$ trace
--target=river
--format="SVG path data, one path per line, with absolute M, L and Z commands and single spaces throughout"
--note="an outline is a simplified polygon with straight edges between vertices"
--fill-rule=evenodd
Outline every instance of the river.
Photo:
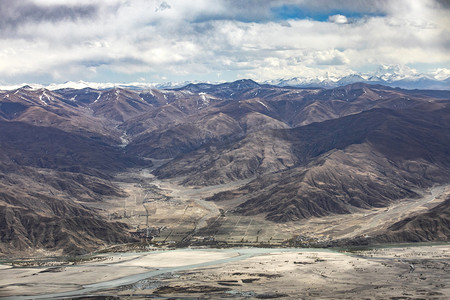
M 119 255 L 123 257 L 135 255 L 141 257 L 164 253 L 174 254 L 174 259 L 178 254 L 189 255 L 189 252 L 202 252 L 206 254 L 209 252 L 220 252 L 232 257 L 222 258 L 200 263 L 185 265 L 166 267 L 160 267 L 147 272 L 134 274 L 107 281 L 100 282 L 82 285 L 80 289 L 69 291 L 28 296 L 16 296 L 6 297 L 2 299 L 46 299 L 72 297 L 77 297 L 91 295 L 96 292 L 109 289 L 115 289 L 121 286 L 132 284 L 144 279 L 155 277 L 163 274 L 199 268 L 203 268 L 243 260 L 260 255 L 272 253 L 295 252 L 335 252 L 328 249 L 318 249 L 310 248 L 306 249 L 292 248 L 275 249 L 271 248 L 241 248 L 237 249 L 182 249 L 162 251 L 158 251 L 139 253 L 110 254 L 110 256 Z M 70 268 L 75 268 L 78 266 L 70 266 Z

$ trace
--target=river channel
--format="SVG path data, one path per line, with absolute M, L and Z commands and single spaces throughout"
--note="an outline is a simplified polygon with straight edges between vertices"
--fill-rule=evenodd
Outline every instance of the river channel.
M 129 256 L 137 256 L 131 260 L 135 261 L 147 257 L 151 258 L 152 256 L 160 254 L 168 254 L 173 255 L 174 260 L 180 259 L 179 255 L 185 257 L 190 255 L 190 253 L 197 255 L 201 255 L 201 253 L 206 256 L 212 253 L 222 253 L 224 258 L 213 259 L 199 263 L 188 264 L 184 264 L 182 257 L 179 265 L 169 264 L 169 267 L 158 267 L 146 272 L 129 275 L 111 280 L 88 284 L 81 285 L 81 287 L 75 290 L 62 292 L 35 295 L 6 297 L 2 299 L 45 299 L 86 296 L 104 290 L 109 290 L 118 288 L 125 285 L 129 285 L 137 282 L 141 280 L 152 278 L 163 274 L 189 270 L 198 268 L 202 268 L 239 261 L 261 255 L 272 253 L 300 252 L 304 253 L 309 252 L 335 252 L 328 249 L 323 249 L 307 248 L 309 249 L 289 248 L 276 249 L 274 248 L 247 248 L 225 249 L 192 249 L 191 248 L 174 250 L 133 253 L 119 253 L 107 254 L 110 256 L 119 256 L 125 260 Z M 108 265 L 107 261 L 106 263 L 98 263 L 97 267 Z M 66 268 L 77 268 L 82 266 L 69 266 Z M 110 265 L 118 263 L 111 262 Z

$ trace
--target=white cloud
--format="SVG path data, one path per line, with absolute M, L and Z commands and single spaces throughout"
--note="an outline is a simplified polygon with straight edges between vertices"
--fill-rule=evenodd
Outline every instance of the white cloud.
M 334 50 L 320 51 L 316 52 L 315 55 L 315 63 L 319 65 L 344 65 L 349 63 L 350 61 L 346 56 L 345 54 L 337 50 L 333 49 Z
M 346 16 L 340 14 L 336 14 L 328 17 L 328 21 L 331 22 L 339 24 L 344 24 L 348 23 L 348 20 Z
M 250 0 L 244 7 L 236 1 L 219 1 L 197 0 L 193 1 L 171 0 L 164 1 L 124 0 L 102 1 L 91 7 L 93 1 L 73 0 L 64 2 L 53 0 L 23 1 L 21 15 L 30 16 L 23 22 L 0 23 L 5 29 L 0 35 L 0 71 L 5 81 L 25 81 L 30 75 L 62 81 L 83 79 L 106 80 L 101 77 L 110 72 L 127 76 L 136 75 L 136 81 L 146 73 L 148 78 L 157 77 L 185 76 L 193 79 L 204 74 L 230 73 L 245 75 L 262 80 L 299 75 L 350 74 L 360 68 L 372 65 L 411 64 L 441 64 L 444 69 L 450 63 L 450 36 L 448 22 L 448 11 L 438 3 L 430 0 L 400 1 L 256 1 L 257 5 Z M 318 11 L 333 14 L 341 7 L 343 13 L 330 15 L 327 23 L 313 18 L 299 19 L 271 19 L 271 8 L 284 5 L 299 7 L 313 13 Z M 26 3 L 49 8 L 62 4 L 76 6 L 76 10 L 57 8 L 67 14 L 67 18 L 58 17 L 43 19 L 23 8 Z M 363 16 L 347 18 L 344 13 L 352 11 Z

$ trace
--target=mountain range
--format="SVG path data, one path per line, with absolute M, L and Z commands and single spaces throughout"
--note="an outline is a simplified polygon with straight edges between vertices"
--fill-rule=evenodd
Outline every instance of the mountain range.
M 334 88 L 313 87 L 303 88 L 290 86 L 262 84 L 246 79 L 219 84 L 190 83 L 181 87 L 168 89 L 125 87 L 120 86 L 95 88 L 87 86 L 48 88 L 25 86 L 0 92 L 0 253 L 7 254 L 34 249 L 44 249 L 79 254 L 108 245 L 137 241 L 126 224 L 109 220 L 101 210 L 88 204 L 127 197 L 127 192 L 120 186 L 117 174 L 140 169 L 149 169 L 159 179 L 194 188 L 231 186 L 205 199 L 219 207 L 227 207 L 227 213 L 242 216 L 259 216 L 274 224 L 353 213 L 365 209 L 388 207 L 407 198 L 416 199 L 428 188 L 450 184 L 450 90 L 410 90 L 362 82 L 348 84 L 344 79 Z M 434 209 L 420 215 L 411 215 L 378 234 L 378 241 L 409 241 L 448 240 L 448 201 L 442 204 L 445 209 Z M 232 184 L 243 180 L 247 183 L 238 188 Z M 363 80 L 367 82 L 385 83 L 385 81 Z
M 419 73 L 413 69 L 404 66 L 396 65 L 381 65 L 377 70 L 370 72 L 352 72 L 346 75 L 333 74 L 328 72 L 323 75 L 306 76 L 300 76 L 289 78 L 282 78 L 263 81 L 261 84 L 283 87 L 318 88 L 333 88 L 356 83 L 378 84 L 395 88 L 412 89 L 448 90 L 450 86 L 450 70 L 443 68 L 438 69 L 431 73 Z M 115 83 L 101 83 L 81 81 L 68 81 L 61 84 L 31 84 L 34 89 L 44 88 L 50 90 L 73 89 L 78 90 L 88 88 L 99 90 L 104 90 L 114 88 L 119 88 L 135 90 L 162 89 L 177 89 L 182 88 L 190 84 L 206 84 L 203 82 L 187 82 L 189 81 L 177 82 L 151 83 L 145 82 Z M 10 85 L 0 86 L 0 89 L 9 90 L 19 88 L 30 84 L 21 84 L 23 85 Z M 227 84 L 223 81 L 221 82 L 211 82 L 205 83 L 212 85 Z
M 307 77 L 297 77 L 284 79 L 280 79 L 269 81 L 268 83 L 280 86 L 311 87 L 319 87 L 330 88 L 342 86 L 359 82 L 371 84 L 378 84 L 396 88 L 411 89 L 427 89 L 448 90 L 450 85 L 450 75 L 447 69 L 440 69 L 432 74 L 423 74 L 419 73 L 414 70 L 407 67 L 398 65 L 388 66 L 382 65 L 375 72 L 359 73 L 355 73 L 343 76 L 339 76 L 327 73 L 325 76 Z

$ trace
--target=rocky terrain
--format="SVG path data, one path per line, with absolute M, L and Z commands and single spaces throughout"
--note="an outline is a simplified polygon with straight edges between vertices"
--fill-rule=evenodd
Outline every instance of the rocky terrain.
M 178 225 L 181 240 L 186 242 L 198 235 L 215 236 L 223 228 L 225 236 L 245 223 L 242 242 L 256 223 L 268 229 L 286 223 L 293 224 L 291 236 L 297 234 L 301 222 L 317 218 L 347 216 L 397 205 L 406 199 L 418 199 L 433 186 L 447 186 L 450 182 L 450 112 L 448 91 L 407 90 L 357 83 L 331 89 L 279 87 L 244 79 L 235 82 L 219 84 L 190 84 L 181 88 L 166 90 L 132 88 L 84 89 L 34 89 L 26 86 L 18 89 L 0 91 L 0 250 L 2 254 L 30 253 L 37 249 L 75 254 L 84 253 L 109 245 L 138 241 L 130 232 L 141 226 L 149 227 L 149 210 L 154 227 L 170 228 L 163 242 L 174 238 Z M 386 225 L 376 242 L 448 240 L 448 200 Z

